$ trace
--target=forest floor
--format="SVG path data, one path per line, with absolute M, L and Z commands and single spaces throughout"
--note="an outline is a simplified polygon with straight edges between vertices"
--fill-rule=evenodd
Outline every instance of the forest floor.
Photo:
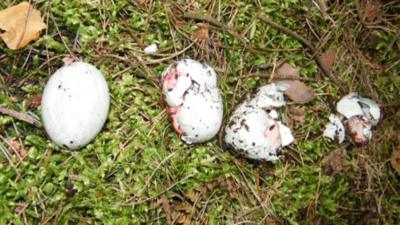
M 151 0 L 33 0 L 32 4 L 41 12 L 48 27 L 37 41 L 20 50 L 10 50 L 1 40 L 0 47 L 0 106 L 14 110 L 40 119 L 40 100 L 43 89 L 50 76 L 63 65 L 63 60 L 73 57 L 96 65 L 105 75 L 111 94 L 111 107 L 106 125 L 93 142 L 79 150 L 69 150 L 57 146 L 48 139 L 44 130 L 6 115 L 0 116 L 0 224 L 317 224 L 400 224 L 400 177 L 391 166 L 391 155 L 398 147 L 400 116 L 400 2 L 387 0 L 353 1 L 248 0 L 244 1 L 194 0 L 161 1 Z M 183 58 L 192 58 L 208 64 L 216 69 L 224 102 L 224 119 L 228 117 L 242 96 L 269 82 L 276 68 L 286 62 L 299 69 L 303 82 L 314 90 L 316 98 L 305 104 L 290 103 L 280 112 L 283 120 L 293 131 L 296 141 L 284 149 L 278 162 L 254 162 L 240 158 L 221 148 L 217 138 L 204 144 L 188 145 L 181 142 L 171 127 L 159 85 L 160 74 L 171 62 Z M 383 116 L 376 128 L 369 144 L 362 147 L 336 143 L 321 136 L 335 103 L 348 92 L 356 92 L 373 99 L 381 106 Z M 159 52 L 153 55 L 143 54 L 143 48 L 153 43 L 158 43 Z M 22 1 L 4 0 L 0 2 L 0 9 L 5 9 Z M 307 43 L 303 43 L 287 30 L 294 32 L 304 38 Z M 269 21 L 282 25 L 285 29 L 273 27 Z M 320 60 L 327 71 L 322 71 L 316 60 Z

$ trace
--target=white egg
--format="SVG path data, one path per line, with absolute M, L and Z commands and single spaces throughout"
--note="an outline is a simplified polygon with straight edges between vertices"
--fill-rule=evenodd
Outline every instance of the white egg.
M 225 128 L 225 134 L 224 141 L 233 151 L 247 158 L 259 160 L 273 161 L 278 159 L 277 154 L 281 148 L 289 144 L 295 140 L 291 133 L 290 129 L 278 120 L 278 113 L 272 108 L 281 107 L 285 105 L 283 94 L 285 87 L 278 84 L 270 84 L 260 88 L 253 98 L 248 98 L 237 107 L 229 119 Z
M 69 65 L 66 65 L 56 71 L 51 77 L 46 85 L 42 96 L 41 109 L 42 118 L 45 129 L 52 141 L 61 146 L 72 149 L 80 148 L 86 145 L 95 138 L 102 128 L 107 118 L 110 102 L 109 92 L 107 83 L 101 72 L 92 65 L 82 62 L 76 62 Z
M 207 141 L 211 139 L 217 134 L 222 123 L 223 111 L 223 107 L 222 100 L 219 89 L 217 86 L 217 74 L 210 66 L 191 59 L 185 59 L 172 63 L 164 72 L 161 79 L 162 85 L 162 90 L 169 108 L 169 112 L 173 122 L 173 126 L 175 130 L 179 135 L 182 140 L 189 144 L 194 143 L 198 143 Z

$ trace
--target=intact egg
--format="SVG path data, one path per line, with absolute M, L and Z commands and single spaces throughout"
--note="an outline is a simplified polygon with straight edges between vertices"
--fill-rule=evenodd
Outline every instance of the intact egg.
M 163 72 L 161 80 L 163 93 L 168 106 L 168 111 L 172 119 L 173 127 L 182 140 L 188 144 L 205 142 L 213 138 L 218 132 L 222 123 L 223 111 L 223 106 L 219 88 L 217 86 L 217 75 L 213 68 L 207 65 L 191 59 L 184 59 L 173 63 Z
M 51 140 L 57 144 L 66 148 L 75 149 L 83 147 L 95 138 L 102 128 L 107 118 L 110 102 L 109 92 L 106 80 L 101 72 L 91 64 L 80 62 L 74 62 L 59 69 L 52 75 L 46 85 L 42 96 L 41 107 L 42 118 L 45 130 Z

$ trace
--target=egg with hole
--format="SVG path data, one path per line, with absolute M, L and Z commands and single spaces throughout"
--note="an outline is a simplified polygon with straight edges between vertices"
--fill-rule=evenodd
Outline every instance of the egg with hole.
M 233 152 L 246 158 L 257 160 L 274 161 L 279 159 L 278 154 L 281 148 L 288 145 L 294 141 L 290 128 L 286 127 L 280 120 L 275 108 L 283 107 L 286 103 L 284 99 L 283 92 L 287 88 L 286 84 L 276 84 L 272 83 L 261 87 L 256 94 L 252 96 L 248 95 L 246 99 L 242 103 L 238 105 L 229 119 L 225 128 L 224 142 Z
M 381 116 L 381 112 L 378 104 L 374 100 L 363 97 L 356 93 L 350 93 L 342 98 L 337 104 L 336 107 L 337 115 L 331 114 L 329 118 L 330 122 L 327 124 L 323 135 L 333 140 L 338 137 L 340 143 L 344 142 L 345 139 L 354 144 L 359 145 L 366 145 L 372 137 L 372 128 L 378 124 Z
M 164 72 L 161 78 L 162 90 L 166 101 L 168 105 L 168 111 L 172 120 L 173 127 L 181 139 L 188 144 L 205 142 L 213 138 L 218 132 L 222 124 L 223 110 L 222 98 L 220 94 L 220 90 L 217 86 L 217 75 L 213 68 L 207 65 L 191 59 L 185 59 L 172 63 Z
M 103 75 L 97 68 L 90 64 L 82 62 L 74 62 L 59 69 L 51 76 L 44 89 L 41 104 L 41 114 L 45 130 L 51 140 L 60 146 L 71 149 L 78 149 L 83 147 L 92 141 L 101 130 L 107 118 L 110 102 L 109 91 L 107 83 Z

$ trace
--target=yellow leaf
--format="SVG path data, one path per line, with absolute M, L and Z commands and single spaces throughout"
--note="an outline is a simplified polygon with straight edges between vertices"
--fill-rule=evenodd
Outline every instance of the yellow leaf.
M 32 5 L 27 2 L 23 2 L 15 6 L 0 11 L 0 29 L 6 31 L 0 35 L 0 36 L 6 44 L 8 48 L 13 49 L 13 50 L 22 48 L 29 44 L 30 42 L 39 38 L 40 31 L 47 28 L 47 25 L 42 21 L 41 14 L 38 10 L 34 9 Z

